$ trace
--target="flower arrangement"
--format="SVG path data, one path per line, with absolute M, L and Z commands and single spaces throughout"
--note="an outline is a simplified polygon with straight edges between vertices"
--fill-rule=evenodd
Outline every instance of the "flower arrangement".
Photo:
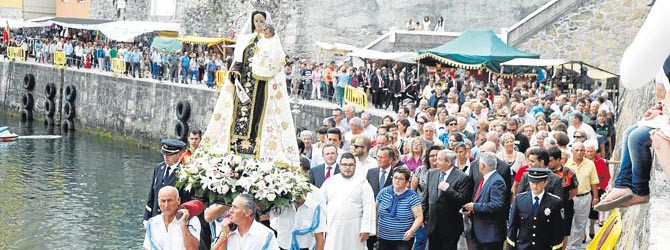
M 298 172 L 297 168 L 286 163 L 274 162 L 268 159 L 252 159 L 229 153 L 218 154 L 200 151 L 195 153 L 190 159 L 178 172 L 177 188 L 184 188 L 187 192 L 195 191 L 195 196 L 207 199 L 212 203 L 231 204 L 234 198 L 241 193 L 247 193 L 253 195 L 261 209 L 266 211 L 272 208 L 280 209 L 288 206 L 299 198 L 304 197 L 311 189 L 308 178 Z

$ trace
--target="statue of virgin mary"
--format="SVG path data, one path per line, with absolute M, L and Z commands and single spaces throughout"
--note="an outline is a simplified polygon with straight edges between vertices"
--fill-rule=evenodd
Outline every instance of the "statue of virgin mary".
M 258 48 L 265 38 L 264 33 L 265 24 L 270 21 L 266 2 L 261 0 L 251 1 L 255 9 L 248 17 L 246 23 L 236 41 L 233 62 L 229 70 L 229 75 L 225 80 L 199 149 L 215 153 L 222 153 L 231 152 L 241 156 L 257 159 L 266 159 L 288 163 L 297 166 L 299 162 L 299 155 L 295 133 L 295 128 L 287 93 L 285 76 L 283 69 L 285 62 L 285 54 L 280 45 L 267 48 Z M 252 61 L 260 56 L 256 53 L 262 53 L 264 60 L 261 65 L 267 68 L 276 69 L 273 75 L 268 75 L 266 70 L 253 69 L 259 66 Z

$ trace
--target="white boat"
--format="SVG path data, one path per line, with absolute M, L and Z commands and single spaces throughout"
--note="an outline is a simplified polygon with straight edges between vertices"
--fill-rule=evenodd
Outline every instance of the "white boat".
M 6 142 L 16 140 L 14 139 L 18 138 L 18 135 L 10 132 L 8 127 L 4 126 L 6 127 L 0 127 L 0 142 Z

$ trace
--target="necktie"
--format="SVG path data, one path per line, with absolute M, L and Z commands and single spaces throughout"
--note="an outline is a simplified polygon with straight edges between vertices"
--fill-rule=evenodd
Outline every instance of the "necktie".
M 400 80 L 401 84 L 401 92 L 404 92 L 406 87 L 404 79 L 402 79 Z
M 380 84 L 380 88 L 383 88 L 384 86 L 384 82 L 382 76 L 378 75 L 377 77 L 378 77 Z
M 382 170 L 380 171 L 379 182 L 379 190 L 382 190 L 384 187 L 385 182 L 386 178 L 385 179 L 386 170 Z
M 324 181 L 328 179 L 329 178 L 331 174 L 330 175 L 330 171 L 332 167 L 327 167 L 326 173 Z
M 446 174 L 446 172 L 441 172 L 439 178 L 438 187 L 440 183 L 444 181 Z M 441 193 L 439 188 L 439 186 L 437 192 L 439 198 L 441 194 Z
M 482 177 L 480 181 L 480 183 L 477 190 L 475 195 L 475 199 L 474 200 L 476 201 L 480 195 L 482 190 L 483 184 L 484 186 L 485 179 Z
M 539 207 L 539 197 L 537 196 L 535 196 L 534 199 L 533 207 L 534 211 L 534 215 L 538 215 L 537 214 Z

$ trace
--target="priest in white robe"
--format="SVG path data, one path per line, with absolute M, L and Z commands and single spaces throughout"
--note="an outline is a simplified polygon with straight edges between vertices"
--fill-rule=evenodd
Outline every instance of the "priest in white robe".
M 322 186 L 322 190 L 327 206 L 326 214 L 327 228 L 325 245 L 324 249 L 341 249 L 362 250 L 366 249 L 366 242 L 369 236 L 376 234 L 376 207 L 375 200 L 372 189 L 365 178 L 361 178 L 355 175 L 356 167 L 356 161 L 354 156 L 350 153 L 344 153 L 341 158 L 340 163 L 340 174 L 335 175 L 327 180 Z

